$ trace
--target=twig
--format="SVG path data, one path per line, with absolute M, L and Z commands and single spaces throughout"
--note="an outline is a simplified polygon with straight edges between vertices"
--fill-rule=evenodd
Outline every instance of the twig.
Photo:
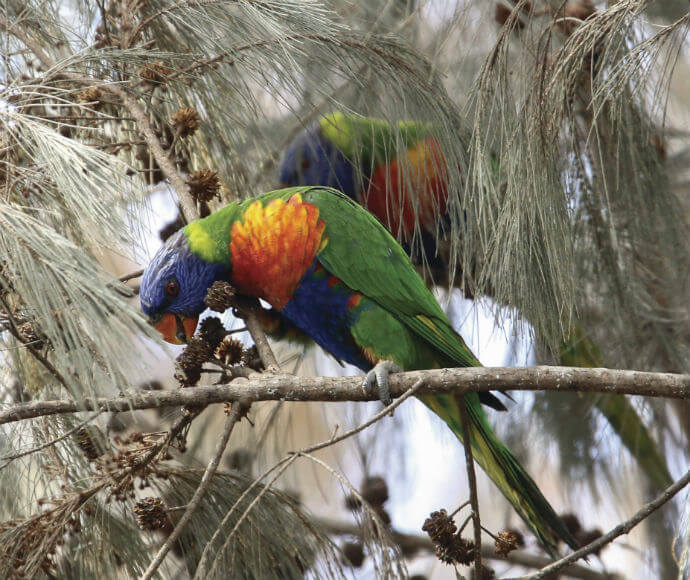
M 254 299 L 245 301 L 244 297 L 236 297 L 241 316 L 245 321 L 246 327 L 256 346 L 260 358 L 267 372 L 272 373 L 276 373 L 280 372 L 280 366 L 269 344 L 261 324 L 256 315 L 257 301 Z
M 484 543 L 481 548 L 483 559 L 495 560 L 535 569 L 539 569 L 553 562 L 549 557 L 534 554 L 521 550 L 513 550 L 505 557 L 495 555 L 494 544 Z M 391 535 L 396 544 L 400 546 L 402 552 L 409 555 L 419 551 L 434 553 L 436 548 L 432 541 L 426 536 L 418 534 L 408 534 L 392 530 Z M 362 531 L 360 526 L 352 522 L 323 518 L 315 518 L 311 520 L 324 531 L 330 535 L 362 537 Z M 587 567 L 576 564 L 569 564 L 561 572 L 569 577 L 585 580 L 623 580 L 617 573 L 600 572 Z
M 13 461 L 19 458 L 32 454 L 62 441 L 70 436 L 90 422 L 98 416 L 101 412 L 96 412 L 89 417 L 72 428 L 60 436 L 33 448 L 10 455 L 0 457 L 0 461 L 5 461 L 5 463 L 0 466 L 0 470 L 3 469 Z
M 226 447 L 231 434 L 235 426 L 246 413 L 248 405 L 238 400 L 233 405 L 232 410 L 226 421 L 225 427 L 221 438 L 217 445 L 214 455 L 208 465 L 197 488 L 184 513 L 142 576 L 141 580 L 150 580 L 162 562 L 174 543 L 178 538 L 200 504 L 212 481 Z
M 470 504 L 470 503 L 469 499 L 458 506 L 449 516 L 449 517 L 453 518 L 462 508 Z
M 295 460 L 299 457 L 335 444 L 360 432 L 387 415 L 421 387 L 422 383 L 420 380 L 398 399 L 394 401 L 361 425 L 346 432 L 342 436 L 332 438 L 291 453 L 282 459 L 254 481 L 240 496 L 224 517 L 211 538 L 207 543 L 200 559 L 199 565 L 195 574 L 195 578 L 212 576 L 219 557 L 224 551 L 230 539 L 241 523 L 270 487 Z M 264 486 L 256 498 L 248 505 L 227 537 L 223 546 L 218 552 L 211 565 L 211 569 L 207 571 L 210 551 L 235 509 L 254 488 L 271 473 L 277 470 L 277 472 Z M 363 502 L 358 491 L 354 490 L 355 495 Z
M 0 295 L 0 304 L 4 309 L 10 324 L 7 328 L 17 341 L 23 344 L 27 349 L 43 366 L 47 371 L 51 374 L 69 391 L 71 390 L 66 379 L 62 374 L 32 343 L 23 341 L 20 334 L 19 329 L 9 304 Z
M 690 375 L 590 368 L 535 366 L 537 367 L 478 367 L 413 371 L 392 374 L 390 378 L 391 396 L 399 396 L 421 379 L 425 380 L 419 394 L 465 393 L 507 389 L 532 391 L 545 390 L 561 392 L 588 392 L 611 393 L 682 399 L 690 399 Z M 96 410 L 116 412 L 175 406 L 201 406 L 232 401 L 245 398 L 251 401 L 279 400 L 296 401 L 366 401 L 377 400 L 376 395 L 363 391 L 361 377 L 299 377 L 291 375 L 267 375 L 253 374 L 251 378 L 237 378 L 228 384 L 184 388 L 171 391 L 137 391 L 122 397 L 69 400 L 35 401 L 10 407 L 0 412 L 0 424 L 48 415 Z
M 143 269 L 139 269 L 139 270 L 134 271 L 127 274 L 118 278 L 119 282 L 125 282 L 139 277 L 143 274 L 144 270 Z
M 470 513 L 470 515 L 466 517 L 462 524 L 459 526 L 457 534 L 461 535 L 467 525 L 473 518 L 473 513 Z
M 136 122 L 138 128 L 145 140 L 153 156 L 164 174 L 169 180 L 179 199 L 182 212 L 188 223 L 200 218 L 194 200 L 189 192 L 189 188 L 167 153 L 163 148 L 153 128 L 146 112 L 135 97 L 116 85 L 110 84 L 103 87 L 119 97 L 125 107 Z
M 690 469 L 685 475 L 671 485 L 658 497 L 641 508 L 629 519 L 616 526 L 607 533 L 582 548 L 544 567 L 536 573 L 524 576 L 512 578 L 505 580 L 541 580 L 560 570 L 569 564 L 592 553 L 596 552 L 620 536 L 627 533 L 638 524 L 671 499 L 681 490 L 690 483 Z
M 316 444 L 297 452 L 290 452 L 299 454 L 304 453 L 310 453 L 335 444 L 348 438 L 362 431 L 392 412 L 396 408 L 408 398 L 416 393 L 420 389 L 423 384 L 423 379 L 420 379 L 400 397 L 385 407 L 368 420 L 357 427 L 347 431 L 338 437 L 333 437 L 321 443 Z
M 472 516 L 474 532 L 474 538 L 475 548 L 474 553 L 475 577 L 482 577 L 481 534 L 481 526 L 479 510 L 476 477 L 470 437 L 469 418 L 466 407 L 466 397 L 463 395 L 458 398 L 463 436 L 463 444 L 465 456 L 470 496 L 470 503 L 472 510 Z

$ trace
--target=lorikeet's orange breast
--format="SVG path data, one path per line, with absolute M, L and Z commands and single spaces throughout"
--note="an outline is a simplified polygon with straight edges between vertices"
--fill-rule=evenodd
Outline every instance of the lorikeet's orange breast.
M 264 299 L 277 309 L 282 309 L 291 298 L 302 277 L 312 264 L 316 255 L 326 242 L 324 234 L 325 224 L 319 217 L 318 207 L 303 201 L 299 194 L 294 194 L 287 203 L 281 199 L 274 199 L 264 206 L 259 200 L 249 206 L 240 220 L 232 225 L 230 248 L 232 267 L 232 281 L 242 293 Z
M 378 166 L 371 177 L 369 186 L 363 197 L 363 204 L 395 235 L 407 240 L 414 229 L 417 218 L 420 225 L 432 226 L 446 212 L 448 176 L 444 157 L 437 140 L 429 136 L 408 149 L 404 154 L 406 158 L 403 162 L 397 158 L 385 165 Z

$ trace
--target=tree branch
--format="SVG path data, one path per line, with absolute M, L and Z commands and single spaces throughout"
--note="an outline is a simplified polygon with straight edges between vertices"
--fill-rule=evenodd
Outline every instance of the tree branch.
M 463 444 L 465 456 L 470 498 L 471 511 L 471 515 L 473 522 L 474 540 L 475 546 L 474 563 L 475 577 L 482 577 L 481 531 L 481 527 L 477 489 L 475 469 L 470 437 L 469 419 L 466 404 L 466 399 L 463 394 L 459 399 L 459 403 L 463 440 Z
M 571 563 L 597 551 L 620 536 L 627 533 L 638 524 L 671 499 L 681 490 L 690 483 L 690 469 L 685 475 L 666 489 L 661 495 L 638 510 L 632 517 L 618 525 L 606 534 L 580 549 L 550 564 L 533 574 L 506 579 L 507 580 L 541 580 L 549 577 Z
M 249 406 L 239 401 L 233 404 L 232 410 L 226 421 L 225 428 L 216 448 L 214 455 L 208 465 L 197 488 L 184 513 L 142 576 L 142 580 L 150 580 L 179 536 L 197 508 L 210 485 L 215 474 L 232 432 L 235 426 L 246 413 Z
M 529 568 L 538 569 L 548 565 L 553 562 L 550 558 L 519 550 L 511 551 L 505 558 L 496 555 L 492 544 L 483 544 L 481 548 L 482 558 L 490 560 L 501 561 Z M 392 530 L 391 537 L 400 547 L 404 554 L 413 554 L 419 551 L 434 553 L 436 548 L 433 543 L 428 537 L 417 534 L 408 534 Z M 313 518 L 313 522 L 330 535 L 362 537 L 362 531 L 361 526 L 349 522 L 323 518 Z M 585 580 L 623 580 L 618 574 L 597 571 L 577 564 L 569 564 L 561 572 L 569 577 Z
M 131 116 L 135 119 L 138 129 L 144 138 L 153 156 L 164 174 L 169 180 L 171 185 L 177 194 L 183 214 L 188 223 L 200 219 L 195 202 L 190 193 L 189 188 L 167 153 L 163 148 L 156 134 L 145 110 L 140 104 L 135 97 L 115 84 L 108 84 L 103 87 L 119 97 Z
M 561 392 L 597 392 L 683 399 L 690 399 L 690 375 L 592 368 L 536 366 L 520 368 L 508 367 L 478 367 L 416 371 L 391 374 L 391 396 L 399 396 L 421 379 L 425 382 L 418 394 L 482 392 L 494 390 L 549 390 Z M 201 406 L 244 399 L 252 402 L 270 400 L 339 402 L 377 400 L 376 396 L 363 391 L 361 377 L 299 377 L 291 375 L 255 375 L 249 378 L 238 378 L 225 385 L 201 386 L 170 391 L 134 392 L 124 397 L 71 400 L 38 401 L 13 406 L 0 412 L 0 425 L 41 416 L 84 411 L 103 411 L 118 412 L 175 406 Z

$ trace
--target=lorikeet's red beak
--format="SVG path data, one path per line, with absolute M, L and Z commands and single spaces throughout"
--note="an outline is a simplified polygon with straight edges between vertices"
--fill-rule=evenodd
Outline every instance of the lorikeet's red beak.
M 198 321 L 198 317 L 184 317 L 178 314 L 166 313 L 158 320 L 152 324 L 162 335 L 165 341 L 174 344 L 185 344 L 194 334 Z

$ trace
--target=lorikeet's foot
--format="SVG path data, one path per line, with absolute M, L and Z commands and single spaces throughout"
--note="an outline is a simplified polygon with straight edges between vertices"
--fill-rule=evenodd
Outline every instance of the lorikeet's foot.
M 390 394 L 389 375 L 391 373 L 401 372 L 403 370 L 396 364 L 389 360 L 383 360 L 376 364 L 376 366 L 368 372 L 364 380 L 363 388 L 369 393 L 373 392 L 374 385 L 377 385 L 379 398 L 385 406 L 389 405 L 392 401 Z

